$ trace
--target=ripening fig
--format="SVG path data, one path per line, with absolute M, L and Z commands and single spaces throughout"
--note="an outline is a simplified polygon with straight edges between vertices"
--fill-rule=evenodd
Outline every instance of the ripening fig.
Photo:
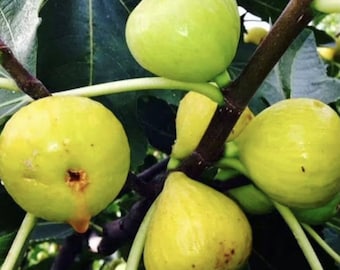
M 330 200 L 340 189 L 340 118 L 332 108 L 318 100 L 307 98 L 296 98 L 281 101 L 272 105 L 258 114 L 235 140 L 239 148 L 240 159 L 254 183 L 270 197 L 278 202 L 290 207 L 305 208 L 311 208 L 321 206 Z
M 311 4 L 312 8 L 324 13 L 340 13 L 340 2 L 337 0 L 313 0 Z
M 176 140 L 172 149 L 172 157 L 178 159 L 182 159 L 191 154 L 198 145 L 211 120 L 218 105 L 213 101 L 204 95 L 191 91 L 186 94 L 180 102 L 176 117 Z M 241 133 L 244 128 L 254 116 L 248 107 L 247 107 L 242 114 L 227 139 L 227 141 L 233 140 Z
M 159 76 L 181 81 L 200 82 L 211 81 L 228 67 L 236 54 L 240 33 L 240 20 L 236 0 L 185 0 L 142 0 L 131 13 L 126 24 L 126 36 L 127 44 L 132 54 L 138 63 L 147 70 Z
M 268 30 L 262 27 L 256 26 L 247 30 L 247 33 L 244 34 L 243 39 L 245 43 L 251 43 L 257 45 L 259 45 L 268 33 Z
M 24 210 L 38 217 L 52 221 L 69 222 L 78 233 L 86 231 L 91 217 L 97 214 L 107 206 L 116 196 L 125 182 L 129 168 L 130 160 L 130 152 L 127 137 L 121 124 L 114 114 L 100 103 L 84 97 L 54 96 L 40 99 L 22 108 L 12 116 L 5 126 L 0 136 L 0 177 L 7 191 Z
M 252 236 L 250 224 L 242 211 L 236 203 L 221 193 L 203 184 L 189 178 L 181 172 L 173 172 L 168 176 L 163 190 L 159 197 L 147 231 L 144 253 L 144 263 L 147 270 L 190 270 L 194 269 L 217 270 L 239 269 L 246 261 L 250 253 L 252 245 Z

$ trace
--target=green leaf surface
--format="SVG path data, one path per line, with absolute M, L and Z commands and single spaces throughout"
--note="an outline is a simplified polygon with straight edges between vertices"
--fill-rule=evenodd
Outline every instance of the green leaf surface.
M 164 100 L 160 99 L 150 96 L 144 96 L 139 99 L 138 106 L 138 115 L 140 120 L 147 135 L 149 141 L 152 146 L 161 151 L 170 155 L 176 134 L 175 129 L 175 121 L 176 113 L 175 109 L 167 104 Z
M 85 1 L 75 0 L 70 3 L 62 0 L 49 0 L 43 7 L 40 14 L 42 18 L 42 22 L 39 28 L 38 33 L 39 44 L 38 51 L 38 65 L 37 70 L 38 76 L 48 88 L 57 91 L 88 85 L 122 79 L 137 77 L 147 74 L 135 61 L 132 57 L 127 47 L 125 39 L 125 25 L 129 12 L 128 6 L 120 1 L 115 1 L 93 0 Z
M 290 57 L 291 67 L 291 76 L 285 76 L 285 78 L 289 79 L 287 86 L 291 89 L 291 98 L 306 97 L 318 99 L 328 104 L 337 101 L 340 97 L 340 80 L 338 79 L 328 77 L 326 67 L 324 63 L 317 54 L 316 48 L 316 44 L 314 36 L 310 31 L 306 30 L 300 36 L 292 45 L 290 49 L 287 53 L 288 54 L 295 50 L 295 56 L 294 54 Z
M 17 229 L 21 223 L 23 218 L 24 218 L 25 213 L 13 200 L 7 192 L 3 187 L 4 186 L 0 186 L 0 217 L 1 215 L 0 222 L 0 234 L 5 231 L 6 232 L 12 231 Z
M 257 91 L 249 104 L 255 114 L 278 101 L 287 98 L 293 98 L 304 97 L 317 99 L 327 104 L 335 102 L 340 99 L 340 80 L 335 78 L 328 77 L 327 72 L 327 67 L 317 54 L 316 47 L 316 43 L 313 31 L 309 30 L 304 30 L 297 38 L 287 50 L 273 70 L 270 73 Z

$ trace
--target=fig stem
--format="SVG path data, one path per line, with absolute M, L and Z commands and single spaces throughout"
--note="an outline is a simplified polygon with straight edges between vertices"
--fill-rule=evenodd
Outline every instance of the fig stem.
M 10 270 L 17 269 L 23 254 L 25 250 L 24 246 L 25 247 L 29 239 L 29 237 L 37 222 L 37 218 L 33 215 L 27 212 L 22 223 L 11 246 L 9 251 L 1 268 L 1 270 Z
M 5 78 L 0 78 L 0 88 L 5 90 L 14 91 L 20 91 L 20 89 L 16 83 L 13 79 Z
M 224 157 L 217 161 L 215 165 L 216 166 L 222 169 L 233 169 L 237 171 L 245 176 L 249 178 L 249 177 L 248 173 L 246 169 L 239 159 L 235 158 Z
M 200 93 L 208 97 L 220 105 L 224 105 L 224 101 L 222 93 L 218 87 L 210 83 L 195 83 L 178 81 L 160 77 L 146 77 L 142 78 L 138 78 L 115 81 L 88 86 L 76 88 L 55 93 L 53 95 L 61 95 L 84 96 L 91 97 L 103 95 L 142 90 L 158 90 L 162 89 L 167 90 L 173 90 L 192 91 Z M 20 91 L 19 87 L 16 85 L 14 80 L 10 79 L 0 78 L 0 88 L 3 89 L 15 91 Z
M 310 225 L 303 223 L 301 223 L 301 225 L 308 234 L 319 244 L 321 248 L 323 248 L 326 253 L 331 257 L 332 257 L 337 264 L 339 264 L 340 262 L 340 255 L 335 252 L 320 236 Z
M 194 91 L 202 94 L 208 97 L 220 105 L 224 104 L 224 101 L 222 93 L 219 88 L 209 83 L 198 83 L 184 82 L 172 80 L 166 78 L 158 77 L 146 77 L 142 78 L 138 78 L 122 80 L 82 87 L 64 91 L 53 94 L 56 95 L 68 95 L 85 96 L 89 97 L 117 93 L 141 90 L 158 90 L 162 89 L 169 90 L 173 90 Z
M 128 256 L 126 268 L 125 270 L 137 270 L 143 252 L 146 236 L 151 219 L 157 202 L 157 197 L 150 207 L 145 216 L 138 230 L 133 242 Z
M 323 270 L 323 268 L 312 246 L 300 224 L 292 212 L 289 208 L 273 200 L 273 204 L 284 220 L 292 232 L 304 255 L 310 266 L 312 270 Z

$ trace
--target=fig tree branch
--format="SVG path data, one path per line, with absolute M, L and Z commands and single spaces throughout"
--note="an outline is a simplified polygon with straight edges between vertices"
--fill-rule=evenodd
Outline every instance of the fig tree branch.
M 259 46 L 242 72 L 233 82 L 223 89 L 225 104 L 217 109 L 209 126 L 196 150 L 186 159 L 182 163 L 178 169 L 184 172 L 189 176 L 193 178 L 198 178 L 205 168 L 209 166 L 219 158 L 223 150 L 225 141 L 239 117 L 259 87 L 287 49 L 294 40 L 304 29 L 313 18 L 313 13 L 310 7 L 312 0 L 291 0 L 275 23 L 266 37 Z
M 15 81 L 18 86 L 21 90 L 32 98 L 36 99 L 52 95 L 50 93 L 40 80 L 39 80 L 28 71 L 17 59 L 14 55 L 11 49 L 0 39 L 0 54 L 1 64 L 4 68 L 11 76 Z

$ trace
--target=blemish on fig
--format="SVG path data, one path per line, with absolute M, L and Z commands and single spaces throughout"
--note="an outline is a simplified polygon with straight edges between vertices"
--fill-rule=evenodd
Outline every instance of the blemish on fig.
M 73 190 L 77 192 L 82 191 L 85 189 L 88 184 L 88 181 L 86 172 L 82 170 L 80 170 L 68 169 L 65 178 L 65 180 L 68 186 L 72 188 Z
M 192 264 L 191 267 L 194 268 L 197 266 L 194 264 Z
M 301 171 L 304 173 L 306 171 L 304 167 L 305 166 L 301 166 Z

